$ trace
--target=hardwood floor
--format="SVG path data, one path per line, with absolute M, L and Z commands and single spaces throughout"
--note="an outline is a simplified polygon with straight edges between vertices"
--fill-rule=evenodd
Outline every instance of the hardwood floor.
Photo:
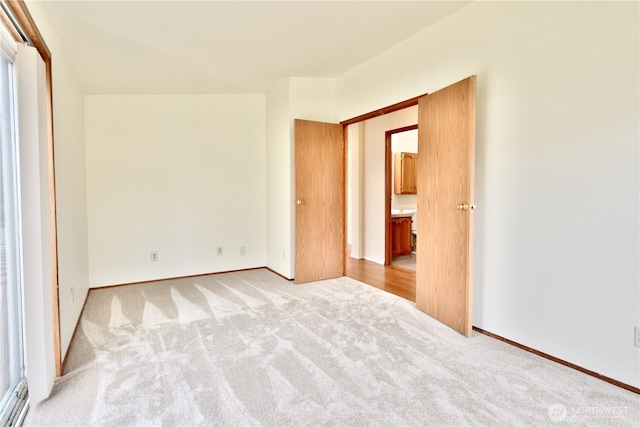
M 411 301 L 415 302 L 415 271 L 391 265 L 389 266 L 384 266 L 368 261 L 355 259 L 347 256 L 346 271 L 346 276 L 402 297 Z

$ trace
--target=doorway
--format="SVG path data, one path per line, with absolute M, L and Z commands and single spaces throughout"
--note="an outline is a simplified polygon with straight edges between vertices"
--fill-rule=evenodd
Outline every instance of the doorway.
M 418 115 L 417 104 L 384 115 L 372 117 L 346 125 L 347 173 L 347 240 L 349 256 L 356 259 L 362 259 L 382 265 L 391 265 L 391 255 L 388 248 L 390 241 L 390 228 L 393 185 L 394 179 L 390 176 L 393 172 L 391 139 L 394 134 L 412 130 L 415 132 Z M 415 195 L 405 195 L 404 205 L 399 205 L 400 209 L 416 211 Z M 405 253 L 411 254 L 411 223 L 407 228 Z M 406 199 L 413 199 L 413 205 L 409 205 Z M 412 221 L 410 216 L 405 221 Z
M 394 265 L 398 267 L 416 271 L 417 249 L 417 184 L 418 124 L 385 131 L 385 198 L 386 202 L 385 235 L 385 265 Z
M 419 191 L 417 204 L 422 214 L 417 228 L 422 233 L 417 246 L 416 295 L 416 306 L 423 311 L 467 337 L 471 334 L 471 297 L 473 217 L 474 210 L 473 193 L 475 130 L 475 107 L 476 77 L 472 76 L 435 92 L 418 98 L 418 145 L 422 148 L 421 160 L 417 160 L 417 180 Z M 360 250 L 364 249 L 366 260 L 369 236 L 375 237 L 377 232 L 368 226 L 366 208 L 353 203 L 363 201 L 353 196 L 351 166 L 355 150 L 349 150 L 347 170 L 347 212 L 358 211 L 365 219 L 363 228 L 351 221 L 358 217 L 349 217 L 348 225 L 366 234 Z M 352 258 L 353 232 L 347 231 L 348 254 Z M 343 122 L 343 127 L 364 120 L 362 116 L 351 121 Z M 351 146 L 350 133 L 347 127 L 347 147 Z M 370 144 L 362 144 L 365 157 Z M 382 205 L 390 202 L 385 192 Z M 369 185 L 371 181 L 365 177 L 361 182 Z M 369 133 L 359 128 L 359 135 Z M 375 117 L 375 111 L 366 118 Z M 365 167 L 364 171 L 376 168 L 373 163 L 374 168 Z M 383 115 L 385 111 L 379 111 L 376 115 Z M 388 234 L 385 229 L 383 240 Z

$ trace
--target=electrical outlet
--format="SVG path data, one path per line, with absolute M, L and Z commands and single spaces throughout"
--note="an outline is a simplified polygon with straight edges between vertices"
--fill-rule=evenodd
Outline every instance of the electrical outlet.
M 151 262 L 157 262 L 159 259 L 159 255 L 157 251 L 152 251 L 150 254 L 150 258 Z
M 634 326 L 634 344 L 636 347 L 640 347 L 640 327 L 636 326 L 635 328 Z
M 240 249 L 240 254 L 241 256 L 245 256 L 246 254 L 246 246 L 241 246 Z
M 217 255 L 219 256 L 223 255 L 223 246 L 218 246 L 217 249 Z
M 74 289 L 72 286 L 70 289 L 70 294 L 71 304 L 73 305 L 75 302 L 75 294 Z

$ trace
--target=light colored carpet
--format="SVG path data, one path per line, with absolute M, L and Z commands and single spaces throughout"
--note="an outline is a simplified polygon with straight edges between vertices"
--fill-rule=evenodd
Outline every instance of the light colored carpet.
M 411 302 L 345 277 L 296 286 L 263 269 L 91 291 L 71 350 L 65 375 L 56 381 L 52 396 L 28 412 L 25 426 L 182 426 L 205 425 L 235 426 L 254 425 L 287 426 L 346 425 L 398 426 L 411 425 L 638 425 L 640 418 L 640 396 L 476 333 L 467 339 L 418 311 Z

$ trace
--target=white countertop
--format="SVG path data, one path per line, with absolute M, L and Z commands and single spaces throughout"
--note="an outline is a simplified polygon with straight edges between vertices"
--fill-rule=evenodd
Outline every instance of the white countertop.
M 393 218 L 408 217 L 412 216 L 416 213 L 416 209 L 392 209 L 391 212 L 391 217 Z

